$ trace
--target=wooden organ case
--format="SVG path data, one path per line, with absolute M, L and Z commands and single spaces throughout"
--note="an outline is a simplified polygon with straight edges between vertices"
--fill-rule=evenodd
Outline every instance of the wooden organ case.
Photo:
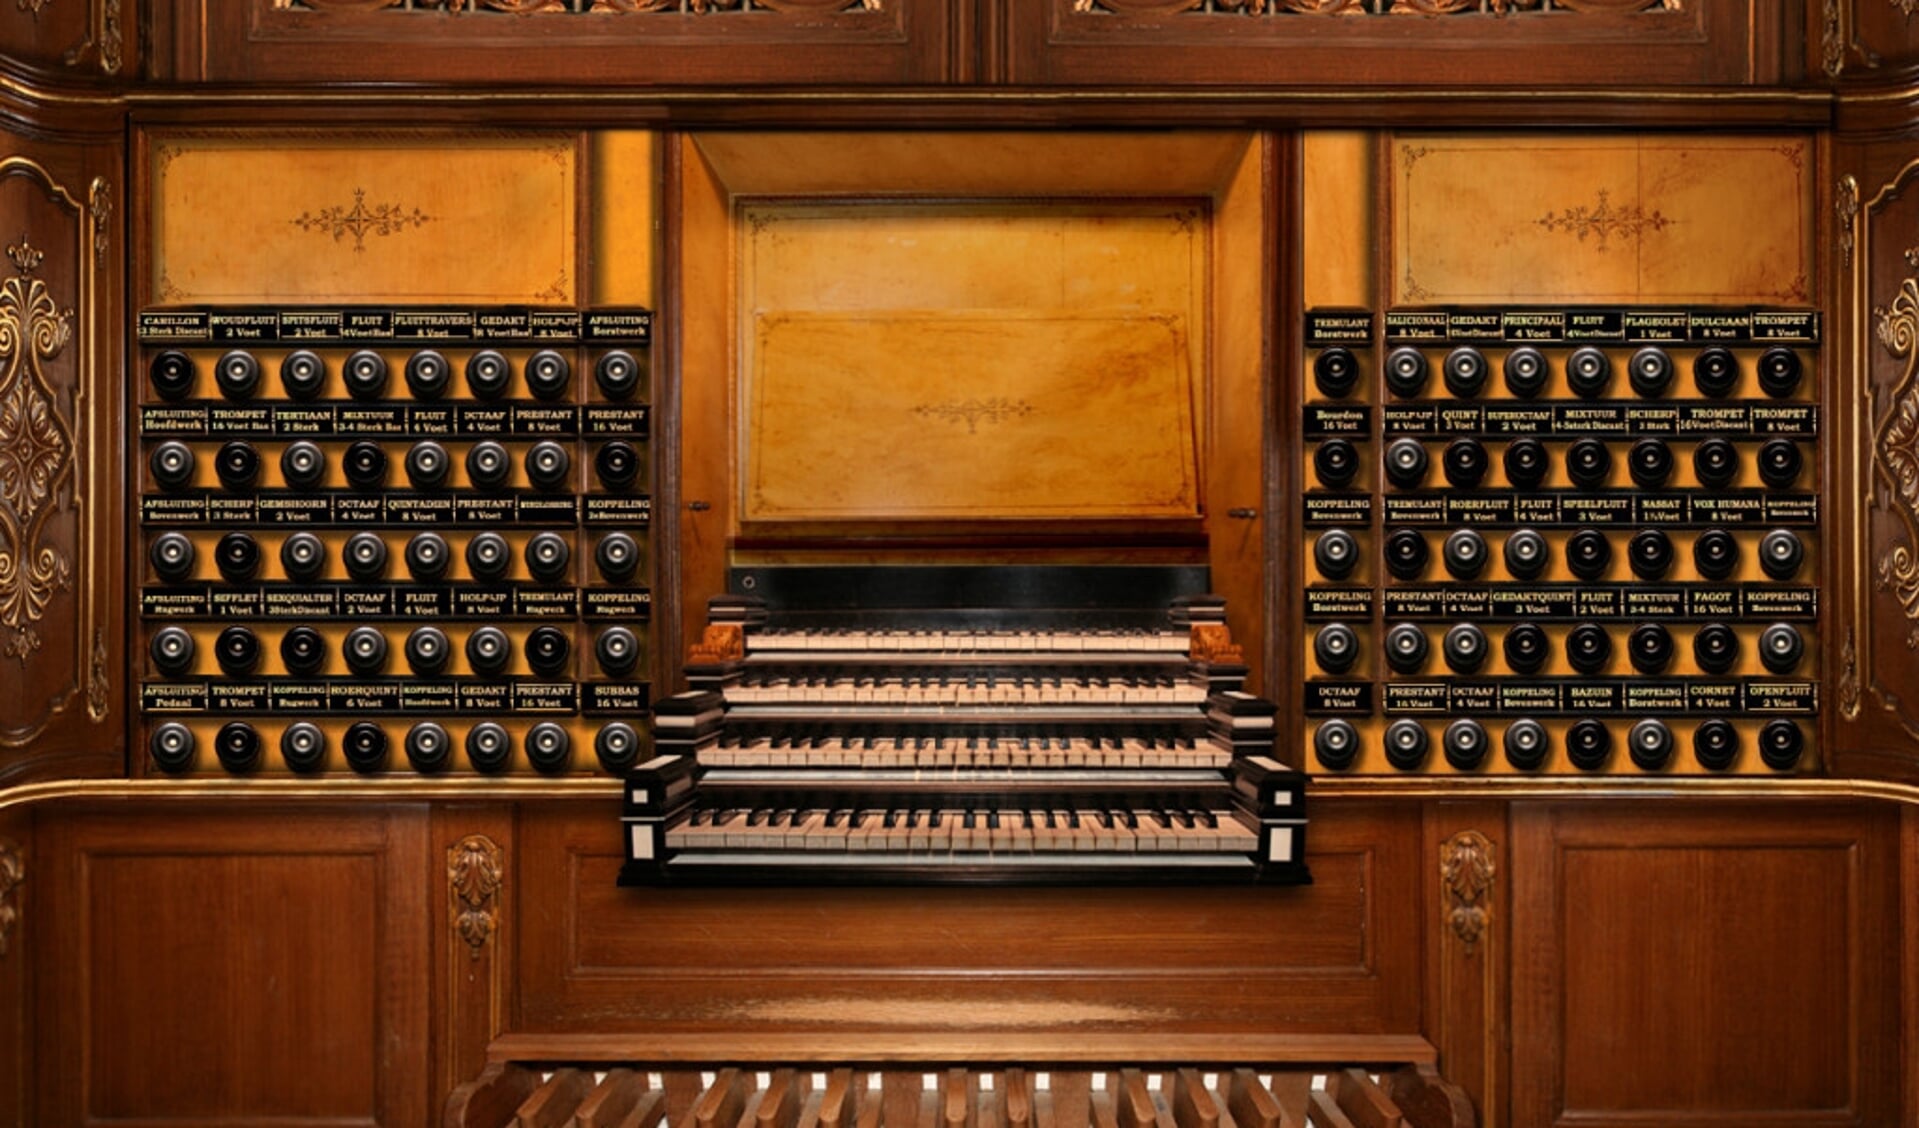
M 21 0 L 0 9 L 0 787 L 0 1123 L 27 1125 L 1067 1125 L 1886 1125 L 1919 1123 L 1919 374 L 1919 32 L 1898 0 L 224 0 Z M 1304 779 L 1303 885 L 1075 861 L 1076 806 L 1104 850 L 1179 852 L 1237 831 L 1224 789 L 1186 807 L 1150 793 L 1151 772 L 1260 762 L 1259 779 Z M 631 780 L 680 783 L 715 797 L 694 823 L 662 821 L 658 849 L 741 839 L 779 862 L 742 882 L 632 879 Z M 1093 623 L 989 594 L 1021 575 L 1083 610 L 1143 575 L 1162 601 Z M 869 850 L 903 827 L 906 880 L 820 880 L 808 852 Z M 912 809 L 981 798 L 978 836 L 913 839 Z M 896 607 L 876 592 L 902 575 L 968 598 Z M 1271 708 L 1196 705 L 1230 681 Z M 871 799 L 883 772 L 935 790 Z M 925 881 L 932 851 L 979 881 Z M 1030 770 L 1074 780 L 1031 802 Z M 691 774 L 645 770 L 676 746 Z M 1119 692 L 1147 721 L 1100 711 Z

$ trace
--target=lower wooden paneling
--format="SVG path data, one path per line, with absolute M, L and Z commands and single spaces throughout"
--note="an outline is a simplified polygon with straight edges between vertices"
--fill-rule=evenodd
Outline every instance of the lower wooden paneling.
M 1707 808 L 1667 805 L 1660 808 L 1519 806 L 1513 814 L 1513 1123 L 1520 1125 L 1877 1125 L 1893 1123 L 1899 1096 L 1896 1056 L 1900 973 L 1896 817 L 1889 810 L 1797 804 Z
M 39 999 L 42 1078 L 60 1078 L 40 1088 L 37 1124 L 418 1125 L 428 1120 L 425 817 L 419 810 L 294 815 L 231 807 L 178 818 L 161 813 L 60 812 L 45 819 L 38 854 L 38 953 L 45 969 Z

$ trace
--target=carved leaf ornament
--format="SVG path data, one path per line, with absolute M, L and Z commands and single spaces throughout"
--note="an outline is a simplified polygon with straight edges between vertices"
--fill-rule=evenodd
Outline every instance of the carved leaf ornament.
M 72 475 L 74 442 L 68 421 L 60 415 L 42 365 L 60 354 L 72 337 L 73 312 L 59 309 L 44 281 L 32 276 L 45 256 L 22 238 L 6 250 L 18 273 L 0 284 L 0 543 L 0 655 L 24 660 L 41 646 L 37 625 L 54 593 L 70 586 L 72 566 L 65 552 L 40 540 L 60 489 Z

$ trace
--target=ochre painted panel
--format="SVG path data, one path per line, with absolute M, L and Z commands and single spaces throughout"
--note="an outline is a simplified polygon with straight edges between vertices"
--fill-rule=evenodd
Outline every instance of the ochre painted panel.
M 1643 136 L 1550 137 L 1401 135 L 1390 146 L 1392 297 L 1395 304 L 1576 303 L 1802 304 L 1814 299 L 1814 153 L 1805 136 L 1667 138 Z
M 1208 211 L 1202 204 L 1048 206 L 986 202 L 855 208 L 778 204 L 744 207 L 742 513 L 747 520 L 1193 518 L 1199 514 L 1198 415 L 1206 317 Z
M 572 135 L 349 139 L 339 135 L 277 138 L 271 145 L 219 135 L 160 135 L 151 143 L 152 247 L 148 302 L 155 304 L 271 303 L 574 304 L 579 296 L 576 238 L 580 140 Z
M 1364 131 L 1313 131 L 1301 138 L 1301 186 L 1304 219 L 1301 227 L 1303 307 L 1370 307 L 1374 302 L 1374 277 L 1377 175 L 1377 134 Z

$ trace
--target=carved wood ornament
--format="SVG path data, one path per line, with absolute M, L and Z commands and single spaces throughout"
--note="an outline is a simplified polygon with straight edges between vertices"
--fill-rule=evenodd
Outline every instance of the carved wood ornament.
M 274 7 L 282 10 L 328 12 L 372 11 L 419 12 L 495 12 L 512 14 L 647 13 L 678 13 L 705 14 L 715 12 L 834 13 L 848 11 L 881 11 L 886 0 L 274 0 Z
M 73 310 L 60 310 L 45 282 L 33 276 L 45 257 L 24 235 L 5 250 L 17 274 L 0 284 L 0 542 L 0 655 L 24 662 L 42 646 L 38 625 L 53 594 L 72 585 L 73 562 L 65 551 L 43 542 L 45 526 L 74 471 L 74 441 L 71 422 L 62 416 L 42 365 L 61 354 L 73 336 Z
M 9 952 L 12 930 L 19 920 L 18 889 L 25 879 L 25 862 L 21 845 L 10 839 L 0 839 L 0 957 L 5 957 Z
M 1493 844 L 1480 832 L 1469 830 L 1458 833 L 1442 845 L 1440 856 L 1441 875 L 1446 901 L 1446 922 L 1469 954 L 1473 952 L 1490 922 L 1490 899 L 1496 875 Z
M 499 894 L 504 882 L 501 847 L 485 835 L 469 835 L 448 848 L 447 866 L 450 900 L 456 932 L 468 946 L 470 957 L 476 960 L 498 928 Z
M 1143 16 L 1168 16 L 1184 14 L 1248 14 L 1363 15 L 1400 14 L 1413 15 L 1506 14 L 1525 11 L 1626 14 L 1660 10 L 1680 10 L 1685 0 L 1388 0 L 1172 0 L 1074 0 L 1074 11 Z

